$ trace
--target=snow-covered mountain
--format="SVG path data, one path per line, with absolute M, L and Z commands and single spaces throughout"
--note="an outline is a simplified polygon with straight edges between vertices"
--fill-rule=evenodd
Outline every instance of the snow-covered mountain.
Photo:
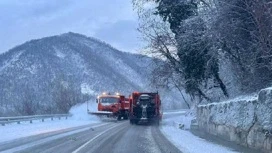
M 5 53 L 0 56 L 0 114 L 11 114 L 20 112 L 19 108 L 24 107 L 29 107 L 24 105 L 37 105 L 34 113 L 55 112 L 54 94 L 60 90 L 59 85 L 74 88 L 93 97 L 104 91 L 117 91 L 127 95 L 133 91 L 138 90 L 145 90 L 148 85 L 148 77 L 150 76 L 152 59 L 146 56 L 118 51 L 109 45 L 96 39 L 87 37 L 86 36 L 70 32 L 65 34 L 45 38 L 36 40 L 32 40 L 14 48 Z

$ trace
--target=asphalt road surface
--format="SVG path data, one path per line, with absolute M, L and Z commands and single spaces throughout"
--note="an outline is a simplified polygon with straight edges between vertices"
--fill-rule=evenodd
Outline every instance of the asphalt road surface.
M 160 132 L 159 127 L 155 126 L 147 125 L 130 125 L 128 121 L 120 121 L 118 122 L 106 122 L 88 125 L 50 133 L 18 139 L 10 142 L 0 143 L 0 152 L 7 153 L 15 152 L 36 153 L 181 153 L 178 149 L 166 139 L 164 135 Z

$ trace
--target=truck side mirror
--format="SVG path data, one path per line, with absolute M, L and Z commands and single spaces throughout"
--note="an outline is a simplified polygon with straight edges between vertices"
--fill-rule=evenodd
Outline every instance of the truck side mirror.
M 98 103 L 98 99 L 96 99 L 96 103 Z

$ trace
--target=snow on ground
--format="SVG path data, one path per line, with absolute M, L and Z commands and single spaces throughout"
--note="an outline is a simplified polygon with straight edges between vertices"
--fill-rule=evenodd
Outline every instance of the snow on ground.
M 253 101 L 258 99 L 258 95 L 256 94 L 252 94 L 254 95 L 244 95 L 240 96 L 227 100 L 220 102 L 221 105 L 229 103 L 237 102 L 237 103 L 245 101 Z M 202 105 L 198 105 L 199 107 L 203 106 L 207 106 L 219 104 L 219 102 L 215 102 L 211 103 Z
M 82 103 L 84 104 L 80 104 L 75 106 L 71 108 L 69 112 L 72 114 L 72 119 L 76 121 L 86 121 L 99 122 L 100 120 L 97 116 L 91 115 L 87 113 L 87 103 Z M 88 105 L 88 109 L 91 111 L 97 110 L 97 103 L 90 103 L 89 101 Z
M 183 109 L 179 110 L 167 110 L 164 112 L 162 113 L 166 115 L 171 114 L 182 114 L 187 113 L 185 112 L 189 110 L 187 109 Z
M 78 105 L 74 107 L 70 110 L 70 112 L 73 116 L 68 118 L 67 120 L 63 119 L 59 120 L 60 119 L 54 119 L 52 122 L 51 119 L 47 119 L 43 122 L 40 120 L 35 120 L 31 125 L 28 120 L 28 122 L 23 122 L 20 124 L 15 123 L 4 125 L 6 126 L 0 126 L 0 132 L 1 136 L 0 139 L 0 143 L 3 142 L 12 140 L 24 137 L 42 134 L 55 131 L 62 130 L 70 128 L 89 124 L 93 123 L 97 123 L 101 121 L 97 118 L 98 117 L 87 114 L 87 107 L 86 109 L 87 104 L 86 103 L 79 105 Z M 95 108 L 95 105 L 91 106 Z
M 227 148 L 223 146 L 217 145 L 219 144 L 214 144 L 205 140 L 194 135 L 189 131 L 180 129 L 180 123 L 184 124 L 184 129 L 188 129 L 190 125 L 190 122 L 194 117 L 190 115 L 184 116 L 186 115 L 182 115 L 171 117 L 167 117 L 167 115 L 165 115 L 163 121 L 162 119 L 162 123 L 161 130 L 166 137 L 178 148 L 184 153 L 203 153 L 201 152 L 210 153 L 238 153 L 229 148 Z
M 19 59 L 21 55 L 22 53 L 23 55 L 24 50 L 23 50 L 21 51 L 20 51 L 16 54 L 12 56 L 12 58 L 4 62 L 2 67 L 0 67 L 0 72 L 6 68 L 10 66 L 11 67 L 13 67 L 13 63 L 14 63 L 19 60 Z

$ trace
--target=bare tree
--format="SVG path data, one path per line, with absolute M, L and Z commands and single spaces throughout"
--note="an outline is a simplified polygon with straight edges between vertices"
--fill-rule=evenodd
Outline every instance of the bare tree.
M 222 51 L 226 52 L 232 60 L 238 77 L 243 85 L 242 90 L 246 91 L 248 90 L 250 91 L 265 87 L 271 82 L 272 71 L 271 70 L 271 61 L 272 55 L 271 41 L 272 21 L 271 6 L 269 2 L 261 0 L 260 1 L 252 0 L 221 0 L 215 2 L 216 9 L 214 9 L 215 13 L 213 22 L 215 31 L 218 34 L 214 34 L 218 39 L 221 44 Z
M 76 88 L 73 83 L 64 81 L 59 81 L 57 85 L 54 94 L 54 99 L 57 109 L 62 113 L 68 113 L 71 107 L 75 105 L 80 102 L 80 99 L 81 93 L 76 90 Z
M 229 96 L 227 90 L 223 82 L 218 74 L 218 70 L 215 65 L 217 64 L 216 60 L 214 55 L 209 55 L 209 49 L 210 45 L 206 39 L 203 35 L 204 26 L 202 26 L 203 22 L 202 23 L 200 18 L 187 19 L 184 21 L 176 18 L 179 16 L 161 18 L 161 17 L 156 15 L 159 9 L 164 10 L 163 6 L 159 8 L 159 6 L 155 8 L 149 7 L 145 8 L 143 0 L 135 0 L 134 3 L 138 10 L 139 19 L 140 21 L 139 30 L 142 35 L 144 40 L 149 43 L 146 50 L 148 50 L 146 53 L 158 58 L 162 59 L 169 64 L 170 70 L 179 75 L 179 81 L 175 81 L 174 85 L 178 90 L 184 88 L 185 88 L 187 92 L 193 96 L 200 96 L 209 101 L 210 99 L 202 90 L 200 86 L 206 81 L 205 78 L 213 77 L 219 85 L 223 92 L 225 96 Z M 169 6 L 164 6 L 168 9 L 172 8 L 178 11 L 179 7 L 172 5 L 173 3 L 169 1 L 164 3 L 165 2 L 159 1 L 164 4 L 172 4 Z M 164 21 L 171 19 L 174 23 L 173 19 L 179 20 L 174 22 L 175 26 L 171 27 L 171 23 Z M 180 4 L 180 8 L 187 6 L 186 4 Z M 194 4 L 188 4 L 190 7 L 194 8 Z M 195 14 L 194 11 L 189 9 L 188 11 L 193 13 L 190 14 Z M 183 22 L 183 25 L 178 25 L 177 26 L 178 22 Z M 201 61 L 210 62 L 206 64 L 201 62 Z M 187 28 L 192 26 L 196 27 L 198 28 Z M 183 86 L 180 86 L 181 83 L 176 82 L 183 82 Z M 173 31 L 173 27 L 179 28 L 174 30 Z M 205 72 L 205 70 L 209 71 L 211 72 Z M 163 10 L 163 14 L 166 14 Z M 189 62 L 188 59 L 192 59 Z M 192 65 L 196 65 L 193 68 Z M 171 10 L 169 13 L 171 14 Z M 208 64 L 210 63 L 214 65 Z
M 35 94 L 34 90 L 27 85 L 26 90 L 24 90 L 21 94 L 22 97 L 20 102 L 16 103 L 14 107 L 17 112 L 21 115 L 32 115 L 36 114 L 37 110 L 37 104 L 34 100 L 35 98 Z
M 139 14 L 140 23 L 138 29 L 141 34 L 142 34 L 143 38 L 148 44 L 144 53 L 163 60 L 163 62 L 160 61 L 155 63 L 156 67 L 151 75 L 153 76 L 151 82 L 155 86 L 169 89 L 174 88 L 178 90 L 188 108 L 190 108 L 189 102 L 185 99 L 184 92 L 184 86 L 181 86 L 181 80 L 175 80 L 178 78 L 173 76 L 177 76 L 182 75 L 182 71 L 179 68 L 179 60 L 177 54 L 177 43 L 174 34 L 170 30 L 168 25 L 159 18 L 153 14 L 153 10 L 151 8 L 146 10 L 141 10 L 141 13 L 138 12 Z

